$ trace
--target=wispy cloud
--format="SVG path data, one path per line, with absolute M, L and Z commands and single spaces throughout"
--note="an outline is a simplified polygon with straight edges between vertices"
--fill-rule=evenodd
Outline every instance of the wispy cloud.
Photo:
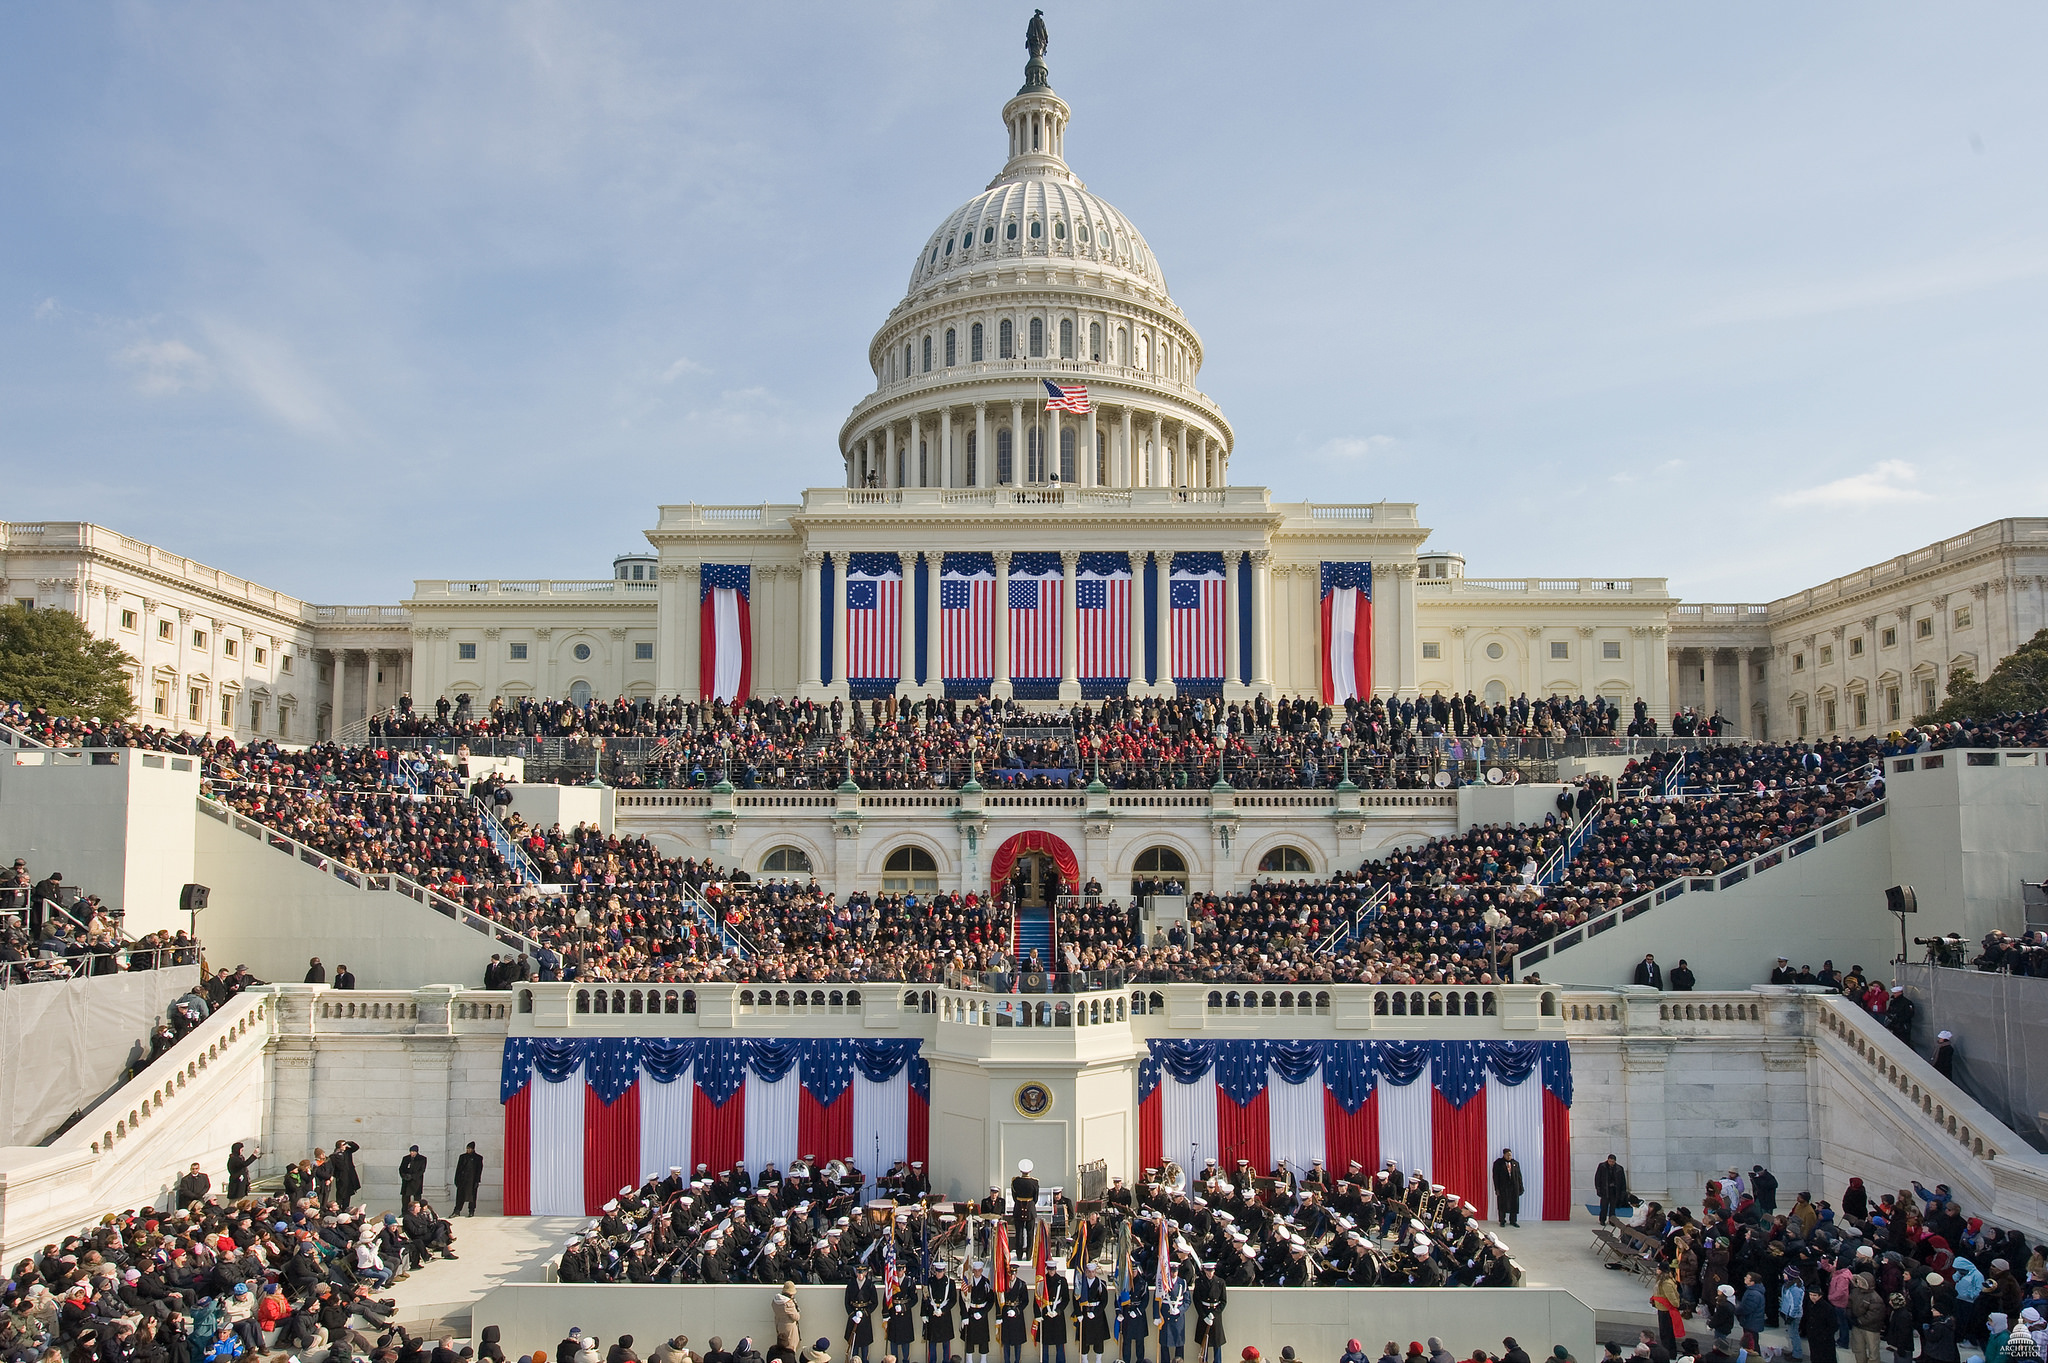
M 203 389 L 209 385 L 213 376 L 213 367 L 206 358 L 182 339 L 140 341 L 117 352 L 115 359 L 135 370 L 137 391 L 149 396 L 167 396 L 191 389 Z
M 660 377 L 661 384 L 670 384 L 687 375 L 709 372 L 707 367 L 686 356 L 678 358 L 663 371 Z
M 344 422 L 344 410 L 340 402 L 282 339 L 216 317 L 203 320 L 202 327 L 217 354 L 224 377 L 274 418 L 299 432 L 321 436 L 338 435 Z
M 1866 471 L 1812 487 L 1781 494 L 1773 500 L 1780 507 L 1864 508 L 1873 506 L 1930 500 L 1929 494 L 1913 486 L 1919 473 L 1911 464 L 1901 460 L 1884 460 Z
M 1397 443 L 1394 437 L 1381 434 L 1374 435 L 1335 437 L 1325 441 L 1314 453 L 1316 457 L 1332 460 L 1360 460 L 1389 453 Z
M 2048 277 L 2048 243 L 2034 242 L 2019 246 L 1939 260 L 1917 262 L 1852 278 L 1773 288 L 1741 294 L 1707 310 L 1696 320 L 1703 326 L 1789 321 L 1847 312 L 1922 302 L 1969 294 L 1994 287 Z

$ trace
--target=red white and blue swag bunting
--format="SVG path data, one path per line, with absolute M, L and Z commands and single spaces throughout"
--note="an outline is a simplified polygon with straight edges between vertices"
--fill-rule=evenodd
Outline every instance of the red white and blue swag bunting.
M 1368 700 L 1372 697 L 1372 568 L 1369 562 L 1326 562 L 1321 563 L 1321 634 L 1323 647 L 1321 686 L 1323 703 L 1334 705 L 1351 699 Z
M 900 1160 L 928 1160 L 930 1070 L 918 1040 L 601 1038 L 571 1039 L 510 1038 L 504 1045 L 500 1096 L 505 1112 L 504 1208 L 507 1215 L 592 1215 L 623 1187 L 663 1175 L 672 1167 L 722 1171 L 741 1161 L 754 1174 L 770 1161 L 785 1169 L 798 1156 L 850 1160 L 873 1178 Z
M 849 556 L 845 587 L 847 610 L 847 677 L 855 695 L 885 695 L 893 691 L 899 676 L 900 630 L 903 602 L 903 577 L 901 560 L 895 553 L 857 552 Z
M 1076 597 L 1077 668 L 1085 693 L 1108 694 L 1111 688 L 1126 685 L 1131 678 L 1130 649 L 1133 580 L 1128 553 L 1089 550 L 1081 554 L 1077 570 Z
M 1031 699 L 1055 698 L 1062 673 L 1062 598 L 1064 579 L 1063 565 L 1057 552 L 1014 552 L 1007 573 L 1007 619 L 1010 675 L 1016 697 Z
M 1419 1173 L 1492 1216 L 1491 1162 L 1503 1147 L 1514 1149 L 1523 1170 L 1522 1212 L 1536 1219 L 1563 1220 L 1571 1217 L 1571 1059 L 1565 1042 L 1401 1041 L 1243 1041 L 1153 1040 L 1139 1067 L 1140 1164 L 1148 1169 L 1174 1158 L 1193 1176 L 1212 1157 L 1227 1172 L 1242 1158 L 1263 1174 L 1280 1159 L 1302 1174 L 1318 1159 L 1339 1178 L 1355 1159 L 1368 1175 L 1394 1159 L 1405 1174 Z
M 977 683 L 984 688 L 993 677 L 994 559 L 988 551 L 946 552 L 940 577 L 941 630 L 941 679 L 947 683 Z M 972 692 L 971 685 L 961 689 Z
M 744 702 L 751 697 L 751 669 L 750 568 L 746 565 L 704 564 L 701 570 L 700 605 L 700 692 L 706 698 L 729 702 Z
M 1222 554 L 1214 551 L 1185 551 L 1174 554 L 1169 585 L 1171 657 L 1171 676 L 1177 684 L 1192 683 L 1191 690 L 1217 690 L 1226 677 L 1234 675 L 1226 669 L 1226 586 Z

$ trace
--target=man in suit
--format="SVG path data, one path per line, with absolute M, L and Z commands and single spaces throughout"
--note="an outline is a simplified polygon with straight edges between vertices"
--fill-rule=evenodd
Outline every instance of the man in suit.
M 1611 1217 L 1618 1224 L 1625 1221 L 1629 1195 L 1626 1171 L 1611 1152 L 1602 1163 L 1595 1168 L 1594 1187 L 1599 1200 L 1599 1222 L 1603 1225 L 1609 1224 Z
M 1663 979 L 1661 969 L 1655 961 L 1654 955 L 1646 954 L 1642 962 L 1636 967 L 1633 978 L 1633 983 L 1640 986 L 1644 985 L 1661 990 L 1663 986 Z
M 406 1156 L 400 1161 L 401 1199 L 408 1202 L 423 1199 L 427 1162 L 417 1145 L 413 1145 Z
M 453 1212 L 459 1215 L 466 1204 L 470 1215 L 475 1216 L 476 1198 L 483 1174 L 483 1160 L 474 1143 L 470 1141 L 456 1163 L 454 1184 L 456 1197 Z
M 1493 1163 L 1491 1172 L 1497 1218 L 1500 1226 L 1519 1226 L 1519 1205 L 1524 1189 L 1522 1169 L 1511 1148 L 1503 1148 L 1501 1154 Z

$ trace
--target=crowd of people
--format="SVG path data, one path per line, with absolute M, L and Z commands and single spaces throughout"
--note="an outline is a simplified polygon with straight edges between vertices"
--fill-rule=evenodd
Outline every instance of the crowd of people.
M 1759 1352 L 1763 1331 L 1784 1329 L 1789 1341 L 1786 1357 L 1830 1363 L 1846 1348 L 1858 1363 L 1876 1363 L 1888 1353 L 1894 1363 L 1959 1363 L 1969 1353 L 2000 1359 L 2013 1330 L 2024 1330 L 2048 1344 L 2048 1248 L 1965 1212 L 1946 1183 L 1877 1195 L 1852 1176 L 1838 1201 L 1816 1200 L 1808 1190 L 1784 1200 L 1775 1176 L 1758 1164 L 1746 1175 L 1733 1168 L 1703 1188 L 1699 1212 L 1646 1203 L 1630 1224 L 1649 1242 L 1655 1260 L 1657 1331 L 1644 1333 L 1652 1357 L 1669 1358 L 1694 1350 Z M 1687 1339 L 1693 1322 L 1703 1326 L 1710 1341 Z M 1617 1203 L 1630 1206 L 1623 1173 Z
M 455 1258 L 453 1228 L 426 1199 L 420 1179 L 401 1164 L 402 1201 L 399 1209 L 378 1214 L 355 1204 L 361 1188 L 354 1142 L 343 1140 L 288 1167 L 281 1190 L 258 1196 L 253 1187 L 259 1150 L 237 1141 L 227 1158 L 223 1187 L 198 1162 L 173 1179 L 162 1210 L 154 1204 L 120 1210 L 15 1262 L 0 1293 L 0 1357 L 14 1363 L 220 1363 L 325 1349 L 331 1363 L 367 1354 L 382 1363 L 446 1363 L 457 1358 L 450 1339 L 438 1341 L 449 1357 L 394 1324 L 395 1302 L 379 1294 L 432 1259 Z M 482 1161 L 457 1169 L 458 1199 L 467 1168 L 471 1203 Z

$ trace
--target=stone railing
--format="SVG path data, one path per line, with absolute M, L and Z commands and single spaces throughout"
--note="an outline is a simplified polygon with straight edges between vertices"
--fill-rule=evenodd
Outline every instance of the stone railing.
M 412 600 L 438 600 L 458 601 L 482 597 L 504 597 L 520 599 L 571 599 L 586 600 L 593 597 L 633 597 L 636 604 L 654 604 L 659 583 L 651 581 L 635 581 L 607 578 L 580 580 L 415 580 Z
M 1645 597 L 1668 597 L 1667 580 L 1659 578 L 1612 579 L 1594 578 L 1567 578 L 1549 579 L 1533 578 L 1493 579 L 1465 577 L 1418 579 L 1415 585 L 1422 593 L 1434 595 L 1500 596 L 1505 595 L 1546 596 L 1569 595 L 1598 596 L 1621 595 Z

